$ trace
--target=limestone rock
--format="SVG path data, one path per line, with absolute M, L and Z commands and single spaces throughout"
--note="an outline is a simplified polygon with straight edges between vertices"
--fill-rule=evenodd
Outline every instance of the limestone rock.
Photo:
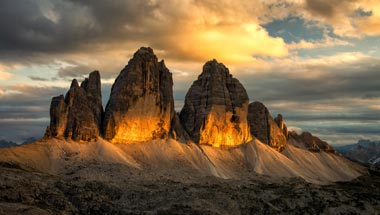
M 65 97 L 61 95 L 53 98 L 51 103 L 50 112 L 50 119 L 51 117 L 50 125 L 47 129 L 45 136 L 48 137 L 63 137 L 75 140 L 82 140 L 87 141 L 95 139 L 100 135 L 101 120 L 103 112 L 101 100 L 100 79 L 99 72 L 95 71 L 90 74 L 89 78 L 84 81 L 80 88 L 76 78 L 72 81 L 71 86 Z
M 300 135 L 295 132 L 296 131 L 293 131 L 289 132 L 289 144 L 295 145 L 296 146 L 300 148 L 306 149 L 313 152 L 318 152 L 323 151 L 331 153 L 338 154 L 337 153 L 334 148 L 331 147 L 327 142 L 323 141 L 317 137 L 312 135 L 310 132 L 304 132 Z
M 146 141 L 158 138 L 167 138 L 169 134 L 171 122 L 174 115 L 174 104 L 172 87 L 173 83 L 172 79 L 172 75 L 166 67 L 164 61 L 158 62 L 157 58 L 154 54 L 152 49 L 143 47 L 138 50 L 128 64 L 120 73 L 112 87 L 110 98 L 106 107 L 103 127 L 104 137 L 114 143 L 122 143 L 140 141 Z
M 223 146 L 232 146 L 251 141 L 247 120 L 248 102 L 248 96 L 244 88 L 238 80 L 232 77 L 228 69 L 223 64 L 218 63 L 215 59 L 206 63 L 203 67 L 203 71 L 193 83 L 188 92 L 185 98 L 185 103 L 183 108 L 180 113 L 180 119 L 181 123 L 190 136 L 195 143 L 211 145 L 216 147 Z
M 287 143 L 287 139 L 283 132 L 283 130 L 279 128 L 277 124 L 273 119 L 271 115 L 268 110 L 261 102 L 256 101 L 250 104 L 249 103 L 248 114 L 248 120 L 251 134 L 262 142 L 272 147 L 278 151 L 282 151 L 286 147 Z
M 175 114 L 175 115 L 172 120 L 171 127 L 171 137 L 174 139 L 185 143 L 191 140 L 190 136 L 189 135 L 185 130 L 182 125 L 179 118 L 179 114 Z
M 89 78 L 86 78 L 81 84 L 81 88 L 83 88 L 84 89 L 86 93 L 87 99 L 94 115 L 96 123 L 99 127 L 99 131 L 101 131 L 102 127 L 102 119 L 104 115 L 104 113 L 102 105 L 102 101 L 101 86 L 100 75 L 98 71 L 95 71 L 89 74 Z
M 282 131 L 285 137 L 288 138 L 288 130 L 286 124 L 285 124 L 283 116 L 280 114 L 278 114 L 276 118 L 274 120 L 278 126 Z

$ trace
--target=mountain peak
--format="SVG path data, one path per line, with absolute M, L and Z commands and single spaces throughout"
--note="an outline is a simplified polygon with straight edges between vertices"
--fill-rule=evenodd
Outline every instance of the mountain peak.
M 71 83 L 70 89 L 73 88 L 79 88 L 79 85 L 77 80 L 75 79 L 73 79 Z
M 155 54 L 154 53 L 153 49 L 149 47 L 142 47 L 140 48 L 134 53 L 133 58 L 142 58 L 146 59 L 153 58 L 157 58 Z
M 244 88 L 238 80 L 234 78 L 229 74 L 229 70 L 222 63 L 218 63 L 215 59 L 204 64 L 202 73 L 198 77 L 193 83 L 185 97 L 185 104 L 180 114 L 180 119 L 185 129 L 190 135 L 194 142 L 201 144 L 216 146 L 235 146 L 250 141 L 251 137 L 248 126 L 247 121 L 248 96 Z
M 175 113 L 172 86 L 173 86 L 172 75 L 166 67 L 163 61 L 159 62 L 156 56 L 151 48 L 141 47 L 134 55 L 126 67 L 122 70 L 112 86 L 111 94 L 106 108 L 103 127 L 104 137 L 112 142 L 120 142 L 146 141 L 158 138 L 166 138 L 169 134 L 171 126 L 171 122 Z
M 204 77 L 207 78 L 211 76 L 228 76 L 232 77 L 232 75 L 230 75 L 229 70 L 223 63 L 220 63 L 215 59 L 209 61 L 204 64 L 202 73 L 201 73 L 200 77 Z

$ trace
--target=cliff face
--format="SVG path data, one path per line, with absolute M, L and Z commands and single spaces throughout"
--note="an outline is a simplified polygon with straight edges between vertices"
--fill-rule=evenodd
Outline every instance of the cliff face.
M 151 48 L 140 48 L 134 55 L 127 65 L 120 73 L 112 87 L 110 98 L 106 107 L 103 127 L 105 139 L 115 142 L 145 141 L 160 138 L 165 138 L 169 135 L 171 122 L 174 115 L 174 106 L 172 86 L 173 84 L 172 75 L 166 67 L 163 61 L 159 63 Z
M 247 120 L 248 100 L 248 96 L 245 90 L 241 84 L 237 79 L 233 78 L 229 71 L 223 64 L 218 63 L 215 59 L 206 63 L 203 68 L 203 72 L 199 76 L 197 80 L 193 82 L 185 98 L 185 103 L 183 108 L 180 113 L 180 120 L 184 128 L 189 134 L 192 140 L 197 143 L 215 146 L 233 146 L 247 142 L 251 140 Z
M 262 142 L 270 146 L 278 151 L 282 151 L 286 147 L 287 143 L 287 139 L 283 132 L 283 130 L 279 128 L 277 123 L 273 119 L 267 108 L 261 103 L 257 101 L 249 104 L 248 113 L 248 120 L 251 134 Z
M 280 128 L 280 131 L 281 129 L 283 133 L 287 140 L 289 135 L 288 132 L 288 130 L 283 117 L 281 114 L 278 114 L 276 118 L 274 120 L 279 128 Z
M 84 80 L 80 88 L 78 83 L 75 79 L 72 81 L 71 86 L 65 97 L 62 95 L 52 98 L 50 110 L 50 126 L 47 128 L 45 136 L 48 137 L 62 137 L 77 140 L 82 140 L 87 141 L 95 139 L 100 135 L 100 131 L 102 120 L 101 121 L 103 112 L 101 100 L 100 77 L 98 70 L 91 73 L 90 74 L 89 78 Z
M 102 106 L 102 101 L 100 77 L 98 70 L 93 72 L 79 86 L 78 81 L 74 79 L 69 90 L 65 96 L 61 95 L 53 98 L 51 103 L 50 114 L 51 119 L 50 124 L 46 131 L 45 137 L 62 137 L 77 140 L 87 141 L 96 139 L 100 136 L 114 143 L 140 142 L 170 137 L 183 142 L 193 141 L 198 144 L 218 147 L 223 146 L 234 146 L 251 141 L 253 137 L 281 152 L 288 143 L 314 152 L 323 151 L 335 153 L 334 149 L 325 142 L 307 132 L 300 135 L 294 132 L 289 132 L 281 114 L 273 119 L 267 108 L 261 102 L 254 102 L 248 105 L 249 100 L 246 91 L 239 81 L 230 74 L 228 68 L 214 60 L 207 62 L 203 67 L 203 71 L 193 83 L 186 96 L 184 106 L 180 114 L 176 114 L 174 108 L 172 75 L 166 67 L 163 61 L 158 61 L 152 49 L 142 47 L 134 55 L 127 65 L 120 73 L 112 87 L 111 94 L 104 113 Z

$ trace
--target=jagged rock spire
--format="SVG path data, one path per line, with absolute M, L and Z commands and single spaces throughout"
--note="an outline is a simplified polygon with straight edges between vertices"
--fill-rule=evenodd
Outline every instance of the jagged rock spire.
M 251 134 L 262 142 L 274 148 L 279 151 L 282 151 L 286 147 L 287 143 L 287 139 L 283 133 L 283 131 L 279 128 L 277 124 L 273 119 L 270 113 L 266 107 L 260 102 L 256 101 L 249 104 L 248 113 L 248 120 Z
M 62 95 L 52 98 L 50 110 L 50 126 L 47 128 L 45 136 L 48 137 L 62 137 L 77 140 L 82 140 L 86 141 L 95 139 L 100 135 L 101 121 L 103 113 L 101 100 L 100 77 L 98 70 L 94 72 L 90 73 L 90 78 L 85 80 L 80 87 L 76 78 L 72 82 L 70 88 L 65 97 Z

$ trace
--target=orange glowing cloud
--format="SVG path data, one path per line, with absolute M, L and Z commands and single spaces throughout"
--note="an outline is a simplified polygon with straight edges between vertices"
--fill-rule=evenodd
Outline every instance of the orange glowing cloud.
M 0 65 L 0 81 L 4 81 L 10 79 L 12 76 L 12 74 L 8 72 L 5 71 L 6 68 L 4 66 Z
M 148 29 L 150 33 L 154 30 L 154 39 L 147 37 L 146 39 L 151 42 L 153 47 L 164 50 L 165 58 L 174 58 L 180 60 L 186 60 L 202 62 L 215 58 L 227 64 L 241 64 L 250 62 L 254 62 L 254 56 L 284 57 L 288 55 L 288 50 L 286 44 L 282 38 L 277 38 L 271 37 L 265 29 L 261 27 L 257 14 L 261 14 L 260 8 L 264 8 L 264 5 L 258 2 L 257 4 L 241 1 L 239 2 L 227 0 L 223 0 L 216 3 L 211 1 L 182 1 L 176 4 L 174 0 L 167 8 L 161 7 L 156 11 L 154 20 L 151 20 L 150 26 L 160 26 L 159 30 L 152 28 Z

